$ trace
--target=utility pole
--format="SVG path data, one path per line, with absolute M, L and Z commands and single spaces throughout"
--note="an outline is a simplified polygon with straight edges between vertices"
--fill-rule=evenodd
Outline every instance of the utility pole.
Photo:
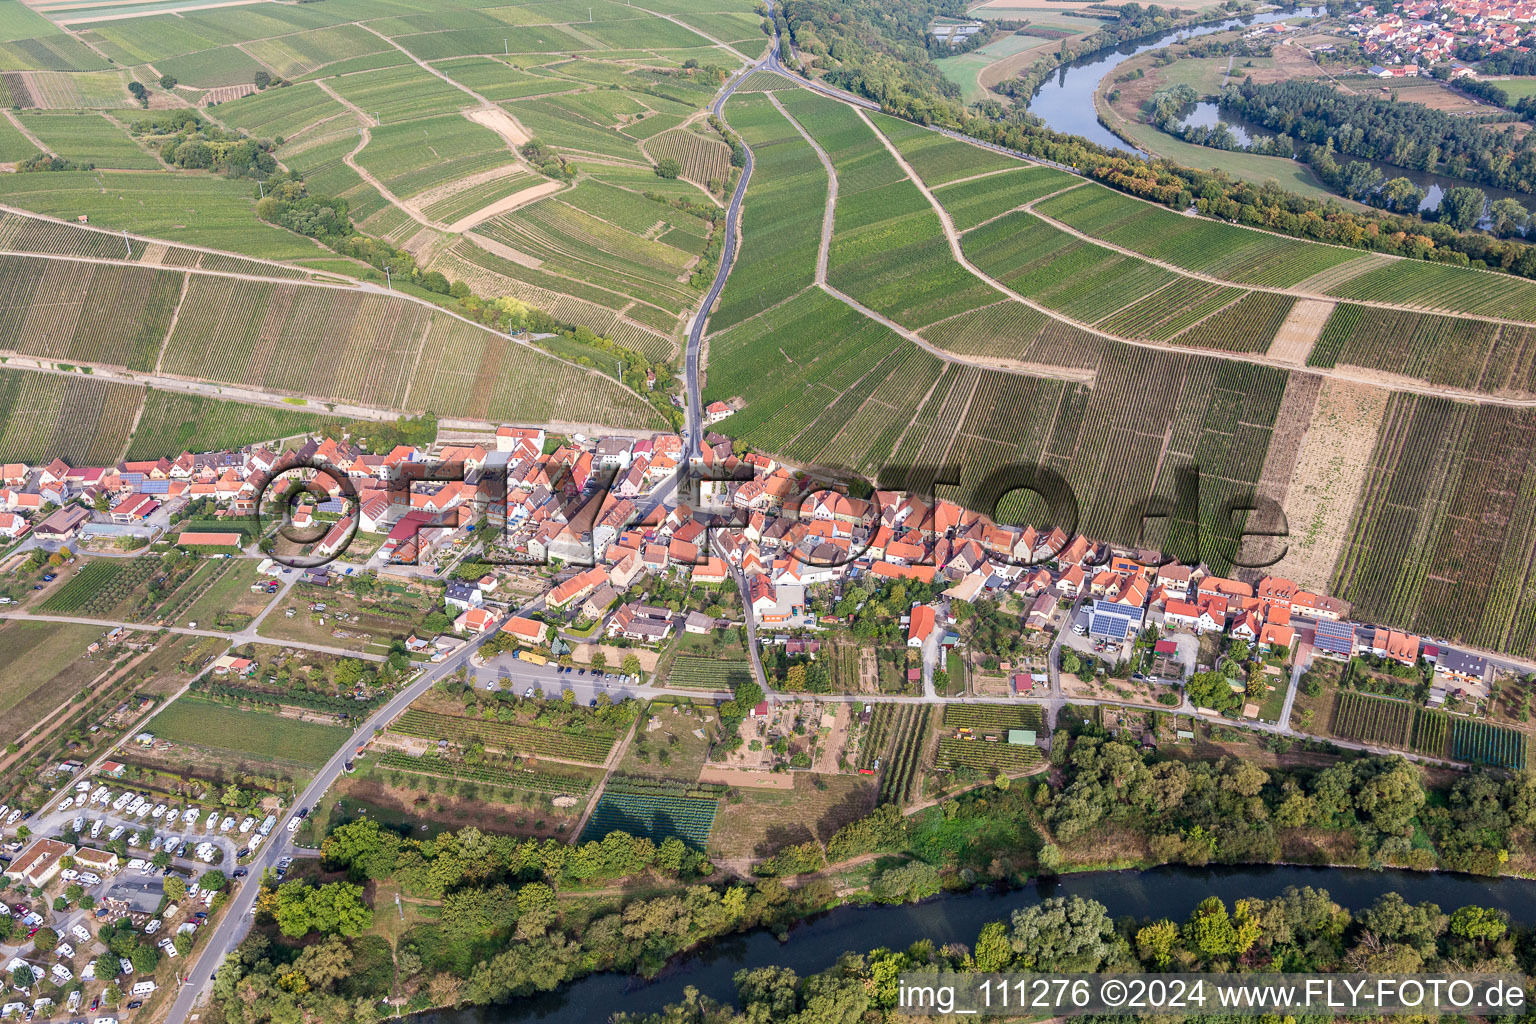
M 132 249 L 126 229 L 124 229 L 123 234 L 125 245 L 126 254 L 128 258 L 132 258 Z
M 389 266 L 385 267 L 387 279 L 387 287 L 392 291 L 392 277 Z
M 258 178 L 258 184 L 261 194 L 262 199 L 265 197 L 264 188 L 264 183 Z
M 509 49 L 508 40 L 504 37 L 504 55 L 509 56 Z

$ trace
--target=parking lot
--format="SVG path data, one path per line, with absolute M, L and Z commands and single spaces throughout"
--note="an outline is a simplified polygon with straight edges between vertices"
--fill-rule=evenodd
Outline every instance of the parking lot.
M 578 703 L 590 703 L 601 693 L 606 693 L 612 701 L 617 702 L 627 697 L 640 697 L 640 688 L 618 672 L 600 673 L 589 668 L 574 668 L 564 671 L 554 664 L 538 665 L 503 654 L 489 659 L 483 665 L 470 667 L 471 677 L 476 688 L 509 691 L 523 695 L 559 698 L 564 689 L 571 689 Z

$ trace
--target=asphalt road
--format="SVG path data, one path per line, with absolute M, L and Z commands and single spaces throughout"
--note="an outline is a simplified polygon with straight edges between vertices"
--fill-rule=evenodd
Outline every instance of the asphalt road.
M 721 293 L 733 264 L 737 244 L 741 206 L 753 168 L 753 154 L 743 142 L 745 160 L 741 175 L 727 208 L 725 243 L 720 265 L 716 276 L 691 325 L 687 346 L 685 368 L 688 400 L 687 417 L 687 457 L 699 457 L 702 441 L 702 404 L 699 380 L 700 353 L 705 323 L 712 307 Z M 779 43 L 776 33 L 774 42 L 768 54 L 756 64 L 750 66 L 728 83 L 711 105 L 711 111 L 725 124 L 724 105 L 742 81 L 755 70 L 776 67 Z M 771 18 L 771 0 L 768 5 Z
M 480 645 L 496 634 L 503 619 L 498 621 L 496 628 L 469 642 L 440 664 L 431 667 L 414 683 L 405 688 L 364 722 L 349 741 L 320 769 L 292 807 L 279 820 L 268 843 L 255 854 L 249 866 L 250 876 L 241 884 L 211 934 L 202 943 L 188 967 L 186 979 L 166 1015 L 167 1024 L 182 1024 L 211 981 L 211 975 L 245 936 L 259 887 L 259 881 L 267 868 L 273 868 L 282 857 L 294 855 L 292 836 L 286 825 L 298 807 L 312 807 L 345 770 L 345 763 L 355 755 L 356 748 L 370 742 L 376 730 L 380 729 L 435 684 L 460 669 Z

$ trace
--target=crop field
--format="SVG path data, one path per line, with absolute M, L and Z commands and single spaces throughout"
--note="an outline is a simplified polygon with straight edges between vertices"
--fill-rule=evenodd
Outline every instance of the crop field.
M 1196 279 L 1177 279 L 1098 323 L 1098 328 L 1121 337 L 1165 341 L 1173 338 L 1196 322 L 1230 305 L 1244 294 L 1240 288 L 1217 285 Z M 1263 345 L 1263 338 L 1253 339 L 1231 339 L 1246 344 Z
M 945 729 L 966 728 L 986 732 L 1014 729 L 1030 729 L 1039 730 L 1042 726 L 1042 711 L 1038 705 L 1010 705 L 945 704 L 943 716 L 943 725 Z
M 1236 283 L 1283 287 L 1292 286 L 1321 271 L 1362 256 L 1359 251 L 1318 244 L 1193 217 L 1188 217 L 1092 183 L 1037 204 L 1037 211 L 1092 236 L 1175 265 Z
M 923 337 L 934 344 L 958 355 L 979 356 L 1066 367 L 1088 369 L 1097 365 L 1103 339 L 1085 330 L 1056 319 L 1012 299 L 1008 299 L 931 324 L 922 330 Z
M 669 157 L 677 159 L 681 165 L 683 177 L 698 184 L 708 184 L 711 180 L 724 181 L 730 172 L 730 147 L 712 133 L 708 136 L 696 131 L 678 128 L 663 132 L 649 139 L 646 145 L 647 152 L 657 160 Z
M 963 232 L 1039 198 L 1064 189 L 1081 185 L 1081 180 L 1065 172 L 1040 166 L 1020 165 L 1012 169 L 969 180 L 958 181 L 935 188 L 934 195 L 950 215 L 957 229 Z
M 357 25 L 337 25 L 335 26 L 252 41 L 245 44 L 244 49 L 283 78 L 298 78 L 339 61 L 394 49 L 376 35 Z
M 135 170 L 155 170 L 162 166 L 157 158 L 144 150 L 129 137 L 125 129 L 102 114 L 91 111 L 70 112 L 24 112 L 18 115 L 22 125 L 58 155 L 74 162 L 94 164 L 99 167 Z
M 294 720 L 261 712 L 247 711 L 185 694 L 154 717 L 144 729 L 161 739 L 258 758 L 292 762 L 317 768 L 324 764 L 352 735 L 349 729 Z
M 752 671 L 748 660 L 730 661 L 713 658 L 683 655 L 677 658 L 668 677 L 668 685 L 716 690 L 731 690 L 752 678 Z
M 1489 321 L 1360 306 L 1350 303 L 1338 303 L 1308 357 L 1309 365 L 1331 367 L 1340 363 L 1382 370 L 1452 387 L 1476 389 L 1499 333 L 1499 325 Z
M 1351 691 L 1340 691 L 1336 696 L 1330 731 L 1336 736 L 1365 743 L 1403 748 L 1410 747 L 1410 731 L 1414 721 L 1415 706 L 1407 702 L 1374 697 Z
M 1536 283 L 1509 275 L 1400 258 L 1331 286 L 1327 293 L 1348 299 L 1397 303 L 1441 309 L 1449 312 L 1502 317 L 1530 321 L 1536 320 Z
M 428 409 L 443 415 L 540 422 L 579 416 L 578 422 L 650 424 L 657 418 L 643 400 L 614 383 L 421 304 L 385 296 L 300 285 L 194 278 L 163 356 L 162 367 L 167 372 L 288 393 L 401 409 Z
M 828 282 L 903 325 L 915 328 L 995 300 L 998 293 L 954 261 L 936 213 L 872 130 L 851 107 L 802 91 L 781 96 L 785 108 L 827 153 L 837 171 L 838 185 Z
M 106 662 L 93 663 L 86 650 L 89 644 L 101 637 L 103 630 L 98 626 L 42 622 L 8 621 L 0 624 L 0 645 L 8 655 L 0 667 L 0 714 L 6 722 L 11 739 L 19 737 L 56 707 L 73 697 L 91 678 L 108 666 Z
M 232 128 L 239 128 L 258 138 L 290 138 L 302 130 L 321 121 L 341 115 L 348 115 L 346 123 L 352 124 L 350 113 L 339 103 L 313 84 L 301 84 L 286 88 L 270 89 L 218 105 L 212 113 Z
M 605 789 L 580 838 L 584 842 L 600 840 L 611 832 L 620 831 L 636 836 L 647 837 L 658 843 L 672 837 L 680 839 L 695 849 L 703 849 L 712 830 L 719 803 L 716 797 L 675 795 L 668 792 L 651 792 L 639 787 L 633 792 L 624 791 L 625 787 L 611 783 Z
M 948 737 L 940 737 L 936 761 L 936 767 L 951 769 L 966 768 L 985 773 L 1026 771 L 1043 763 L 1044 757 L 1038 746 L 1011 744 L 1005 741 L 994 741 Z
M 5 348 L 31 355 L 117 365 L 143 371 L 152 371 L 159 348 L 168 332 L 183 281 L 180 273 L 128 266 L 119 266 L 19 256 L 0 256 L 0 337 Z
M 932 188 L 958 179 L 1026 165 L 1012 156 L 950 138 L 916 124 L 880 113 L 873 113 L 869 116 L 876 126 L 896 147 L 926 185 Z
M 84 213 L 93 225 L 128 230 L 164 240 L 212 247 L 270 259 L 308 258 L 324 253 L 313 241 L 254 218 L 255 201 L 248 183 L 211 175 L 151 174 L 104 171 L 0 175 L 0 202 L 72 221 Z
M 146 391 L 144 405 L 128 449 L 127 458 L 131 460 L 172 457 L 189 450 L 227 450 L 270 439 L 283 438 L 319 430 L 329 418 L 321 414 L 235 403 L 226 399 L 211 399 L 195 395 L 167 392 L 151 388 Z
M 451 114 L 399 123 L 390 122 L 372 129 L 370 140 L 358 156 L 358 162 L 382 181 L 389 190 L 402 197 L 413 196 L 435 186 L 454 181 L 512 162 L 514 158 L 499 134 L 456 114 Z
M 131 422 L 143 397 L 143 388 L 76 376 L 66 376 L 0 368 L 0 460 L 38 465 L 59 457 L 76 466 L 112 465 L 120 458 Z
M 408 707 L 389 727 L 391 731 L 434 741 L 445 739 L 456 745 L 465 746 L 477 741 L 504 753 L 532 755 L 601 765 L 617 739 L 614 734 L 595 731 L 591 728 L 569 731 L 450 716 Z
M 1250 292 L 1185 330 L 1170 335 L 1170 340 L 1177 345 L 1245 352 L 1265 352 L 1297 300 L 1290 296 L 1271 292 Z
M 548 180 L 527 171 L 515 171 L 446 195 L 427 204 L 422 210 L 428 217 L 445 224 L 453 224 L 464 217 L 523 190 Z
M 1179 278 L 1177 274 L 1147 262 L 1076 238 L 1025 212 L 1007 214 L 964 235 L 964 253 L 983 271 L 1031 299 L 1083 323 L 1095 323 Z
M 101 614 L 111 610 L 143 581 L 131 568 L 136 563 L 115 559 L 104 559 L 88 563 L 77 575 L 73 576 L 41 606 L 41 610 L 50 614 Z
M 379 756 L 379 765 L 389 771 L 398 771 L 419 775 L 473 782 L 486 785 L 552 795 L 579 794 L 589 791 L 593 783 L 592 778 L 575 774 L 560 774 L 501 764 L 485 762 L 473 764 L 435 756 L 416 757 L 396 751 L 384 751 Z
M 472 97 L 414 64 L 390 68 L 333 78 L 327 83 L 345 99 L 370 114 L 375 114 L 381 127 L 415 119 L 448 114 L 476 104 Z
M 761 94 L 733 97 L 726 107 L 727 121 L 753 151 L 755 165 L 741 210 L 741 242 L 733 268 L 710 320 L 710 331 L 723 330 L 786 299 L 813 283 L 828 185 L 827 177 L 814 151 L 794 127 Z
M 483 95 L 494 102 L 520 98 L 567 90 L 570 84 L 547 76 L 526 73 L 495 57 L 476 56 L 438 62 L 434 66 L 455 81 Z
M 1418 753 L 1439 757 L 1448 757 L 1447 745 L 1450 733 L 1451 716 L 1443 711 L 1435 711 L 1424 708 L 1415 708 L 1415 714 L 1411 749 Z
M 1536 651 L 1536 580 L 1531 579 L 1531 551 L 1536 545 L 1536 522 L 1530 497 L 1536 484 L 1536 410 L 1474 405 L 1397 392 L 1389 399 L 1366 478 L 1329 591 L 1351 602 L 1358 616 L 1401 623 L 1422 633 L 1529 656 Z
M 485 237 L 540 261 L 539 270 L 612 289 L 625 295 L 646 300 L 677 315 L 697 300 L 697 291 L 687 284 L 686 275 L 696 256 L 670 245 L 635 234 L 554 196 L 483 223 L 475 230 Z M 659 206 L 654 221 L 667 220 Z
M 890 730 L 888 753 L 883 756 L 880 775 L 879 804 L 891 803 L 901 806 L 913 798 L 917 791 L 917 774 L 923 759 L 929 732 L 931 709 L 928 705 L 901 704 L 896 712 Z
M 1520 771 L 1526 767 L 1527 739 L 1525 734 L 1509 728 L 1494 726 L 1487 723 L 1457 717 L 1452 720 L 1450 748 L 1452 758 L 1475 764 L 1488 765 Z

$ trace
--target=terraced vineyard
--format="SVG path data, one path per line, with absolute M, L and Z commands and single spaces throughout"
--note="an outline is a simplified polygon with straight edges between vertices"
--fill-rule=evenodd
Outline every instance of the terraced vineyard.
M 853 109 L 805 90 L 780 96 L 782 104 L 828 154 L 839 179 L 828 274 L 829 283 L 906 327 L 916 328 L 999 299 L 999 294 L 956 262 L 942 233 L 939 218 L 915 184 L 910 181 L 876 134 Z
M 933 187 L 956 180 L 1020 166 L 1021 161 L 1005 154 L 950 138 L 916 124 L 880 113 L 872 113 L 870 117 L 874 124 L 897 148 L 927 186 Z
M 1182 268 L 1241 284 L 1289 287 L 1338 264 L 1365 257 L 1360 251 L 1318 244 L 1256 230 L 1223 224 L 1209 219 L 1183 216 L 1167 209 L 1092 183 L 1040 202 L 1035 209 L 1086 234 Z
M 730 148 L 716 134 L 679 128 L 663 132 L 649 139 L 646 146 L 646 151 L 658 161 L 670 157 L 679 161 L 683 177 L 698 184 L 707 184 L 711 181 L 724 182 L 731 171 Z
M 730 124 L 754 153 L 755 169 L 749 181 L 741 215 L 742 238 L 736 262 L 710 321 L 710 331 L 721 331 L 787 299 L 813 283 L 828 182 L 817 156 L 792 125 L 761 94 L 733 97 L 725 109 Z
M 1051 193 L 1080 186 L 1083 182 L 1075 176 L 1049 168 L 1036 166 L 1023 166 L 971 180 L 956 181 L 936 188 L 934 194 L 951 218 L 958 231 L 966 232 L 983 223 Z
M 605 760 L 616 739 L 615 735 L 588 729 L 566 731 L 451 716 L 408 707 L 389 727 L 393 732 L 435 741 L 443 739 L 462 747 L 477 742 L 505 753 L 544 756 L 599 765 Z
M 1467 390 L 1478 388 L 1485 364 L 1489 361 L 1499 333 L 1499 324 L 1487 321 L 1360 306 L 1350 303 L 1338 303 L 1308 358 L 1309 365 L 1328 367 L 1341 363 L 1377 369 Z
M 75 466 L 96 466 L 112 464 L 119 460 L 129 427 L 144 395 L 142 388 L 74 375 L 56 375 L 0 368 L 0 460 L 40 465 L 58 457 Z
M 654 424 L 658 418 L 643 400 L 604 377 L 564 364 L 532 348 L 427 307 L 388 296 L 310 286 L 193 277 L 161 359 L 164 372 L 324 399 L 482 419 L 540 422 L 575 417 L 578 422 Z
M 290 437 L 319 430 L 330 418 L 320 414 L 241 404 L 194 395 L 148 389 L 128 450 L 127 459 L 138 460 L 175 456 L 184 451 L 233 449 L 257 442 Z
M 1414 706 L 1404 701 L 1373 697 L 1350 691 L 1342 691 L 1337 694 L 1330 729 L 1333 735 L 1370 744 L 1405 748 L 1410 746 L 1410 732 L 1415 721 Z
M 112 265 L 20 256 L 0 256 L 0 345 L 17 352 L 51 358 L 103 363 L 144 371 L 152 370 L 160 347 L 166 338 L 182 287 L 184 274 L 125 265 Z M 123 255 L 122 239 L 118 239 L 116 256 Z
M 1535 480 L 1536 409 L 1468 405 L 1425 395 L 1395 394 L 1388 399 L 1369 469 L 1334 575 L 1330 591 L 1350 602 L 1359 617 L 1399 623 L 1420 633 L 1528 655 L 1536 652 L 1536 589 L 1532 585 L 1530 553 L 1536 545 L 1536 521 L 1529 496 Z

